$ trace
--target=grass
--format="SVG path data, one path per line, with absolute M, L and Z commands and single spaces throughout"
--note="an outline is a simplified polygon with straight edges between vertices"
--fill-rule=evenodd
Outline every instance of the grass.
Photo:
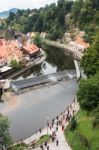
M 35 146 L 41 145 L 45 143 L 45 142 L 50 140 L 50 135 L 44 135 L 41 137 L 40 138 L 35 144 Z
M 46 135 L 48 134 L 41 136 L 39 140 L 35 142 L 35 147 L 36 147 L 45 143 L 45 141 L 49 141 L 50 139 L 50 135 Z M 14 146 L 9 148 L 8 150 L 23 150 L 28 147 L 27 145 L 22 143 L 23 144 L 18 144 Z
M 7 149 L 9 150 L 23 150 L 28 147 L 26 146 L 28 145 L 22 144 L 18 144 L 10 148 Z
M 86 112 L 81 110 L 76 116 L 78 124 L 76 131 L 70 131 L 69 126 L 65 131 L 65 136 L 68 142 L 72 149 L 73 150 L 99 150 L 99 128 L 97 128 L 93 129 L 92 122 L 92 117 L 87 114 Z

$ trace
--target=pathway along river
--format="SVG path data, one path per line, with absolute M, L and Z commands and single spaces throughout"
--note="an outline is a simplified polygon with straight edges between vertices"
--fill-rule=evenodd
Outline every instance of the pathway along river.
M 4 104 L 0 104 L 0 113 L 7 116 L 11 122 L 10 127 L 10 133 L 14 141 L 21 139 L 24 139 L 33 134 L 41 127 L 45 127 L 47 120 L 45 119 L 49 118 L 49 120 L 50 120 L 60 114 L 67 106 L 71 104 L 73 100 L 76 93 L 77 88 L 77 84 L 75 79 L 71 79 L 63 82 L 59 82 L 58 84 L 40 89 L 35 90 L 28 93 L 23 94 L 19 95 L 18 96 L 9 94 L 9 101 L 5 102 Z M 17 80 L 20 79 L 24 78 L 33 77 L 44 74 L 48 74 L 54 72 L 56 72 L 62 70 L 72 70 L 72 72 L 76 71 L 74 70 L 73 57 L 70 55 L 65 55 L 63 50 L 62 49 L 58 49 L 51 47 L 47 47 L 46 50 L 47 56 L 48 56 L 46 61 L 42 64 L 30 70 L 17 78 Z

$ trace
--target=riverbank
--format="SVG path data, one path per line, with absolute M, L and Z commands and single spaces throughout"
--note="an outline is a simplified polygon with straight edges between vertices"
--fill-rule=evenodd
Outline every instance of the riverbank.
M 92 121 L 93 116 L 92 118 L 92 116 L 87 114 L 87 112 L 80 110 L 80 112 L 75 116 L 78 124 L 77 127 L 77 129 L 73 131 L 70 130 L 69 127 L 65 130 L 65 135 L 66 139 L 71 147 L 72 147 L 72 150 L 79 150 L 79 146 L 81 150 L 98 150 L 99 148 L 99 128 L 93 128 Z
M 75 58 L 76 59 L 80 60 L 82 58 L 83 54 L 82 52 L 78 51 L 78 49 L 71 47 L 73 46 L 62 44 L 58 42 L 47 40 L 43 40 L 43 43 L 48 45 L 55 46 L 56 47 L 65 49 L 66 51 L 73 54 Z

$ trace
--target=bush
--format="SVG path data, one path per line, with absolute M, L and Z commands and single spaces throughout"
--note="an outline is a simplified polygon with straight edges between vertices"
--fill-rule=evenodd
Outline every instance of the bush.
M 77 127 L 77 122 L 75 117 L 72 117 L 70 124 L 70 130 L 75 130 Z
M 18 63 L 16 60 L 12 60 L 11 63 L 11 67 L 13 67 L 15 69 L 19 69 L 20 67 L 19 61 Z

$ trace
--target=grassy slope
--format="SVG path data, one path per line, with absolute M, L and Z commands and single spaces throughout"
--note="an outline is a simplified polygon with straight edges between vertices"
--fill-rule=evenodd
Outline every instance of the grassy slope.
M 76 115 L 76 116 L 78 124 L 77 131 L 73 131 L 73 132 L 69 130 L 69 129 L 68 127 L 65 131 L 65 136 L 67 140 L 72 148 L 72 150 L 99 150 L 99 128 L 93 129 L 92 126 L 92 117 L 89 116 L 85 113 L 87 112 L 81 111 Z M 77 133 L 78 133 L 84 137 L 88 140 L 91 146 L 89 149 L 86 147 L 80 138 Z

